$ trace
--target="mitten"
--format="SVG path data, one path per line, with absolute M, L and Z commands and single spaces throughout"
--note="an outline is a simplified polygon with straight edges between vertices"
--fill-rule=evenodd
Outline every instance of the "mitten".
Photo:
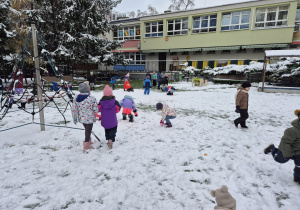
M 138 116 L 137 111 L 137 110 L 132 111 L 134 112 L 135 117 L 137 117 Z
M 240 113 L 240 106 L 236 106 L 236 110 L 235 111 L 236 113 Z
M 160 124 L 162 127 L 164 124 L 164 123 L 161 119 Z

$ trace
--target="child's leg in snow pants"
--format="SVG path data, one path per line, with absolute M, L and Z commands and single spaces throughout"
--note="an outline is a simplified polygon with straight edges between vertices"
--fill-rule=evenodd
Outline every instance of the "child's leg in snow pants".
M 115 128 L 107 129 L 105 129 L 105 133 L 106 139 L 107 140 L 111 139 L 114 143 L 115 141 L 115 139 L 117 131 L 117 126 L 113 127 Z
M 83 125 L 85 129 L 85 142 L 89 142 L 91 134 L 92 129 L 93 127 L 93 123 L 91 124 L 83 124 Z

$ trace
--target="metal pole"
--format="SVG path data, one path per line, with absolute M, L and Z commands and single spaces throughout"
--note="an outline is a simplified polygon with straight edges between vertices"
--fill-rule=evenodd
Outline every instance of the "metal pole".
M 264 62 L 262 76 L 262 92 L 264 92 L 264 88 L 265 78 L 265 74 L 267 62 L 267 58 L 265 54 L 264 58 Z
M 39 61 L 38 52 L 37 41 L 35 24 L 31 24 L 32 32 L 33 43 L 34 57 L 35 68 L 36 80 L 38 87 L 37 86 L 38 102 L 39 110 L 42 110 L 39 112 L 40 120 L 41 131 L 45 131 L 45 127 L 44 110 L 42 109 L 43 107 L 43 100 L 41 86 L 40 68 Z

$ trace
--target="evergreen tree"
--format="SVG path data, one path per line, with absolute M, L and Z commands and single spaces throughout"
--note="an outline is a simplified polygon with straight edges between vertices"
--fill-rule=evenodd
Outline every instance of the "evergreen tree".
M 110 64 L 114 62 L 111 51 L 122 46 L 122 42 L 118 41 L 111 41 L 106 39 L 105 35 L 111 28 L 106 19 L 105 15 L 109 14 L 112 10 L 120 1 L 104 0 L 67 0 L 63 1 L 59 0 L 32 0 L 33 4 L 33 9 L 25 11 L 29 17 L 29 21 L 35 23 L 40 36 L 45 44 L 45 48 L 51 55 L 57 63 L 98 63 L 105 62 Z
M 11 4 L 9 0 L 4 0 L 0 1 L 0 62 L 3 68 L 4 63 L 8 61 L 10 59 L 7 59 L 12 51 L 9 45 L 11 38 L 15 36 L 15 31 L 11 30 L 10 26 L 12 25 L 9 16 L 9 12 Z

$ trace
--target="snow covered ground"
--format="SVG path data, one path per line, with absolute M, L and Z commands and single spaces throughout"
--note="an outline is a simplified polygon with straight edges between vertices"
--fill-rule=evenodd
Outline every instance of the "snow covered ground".
M 210 194 L 210 190 L 215 190 L 225 184 L 229 187 L 229 191 L 237 201 L 237 209 L 243 210 L 300 209 L 300 186 L 293 183 L 293 161 L 283 164 L 276 163 L 270 155 L 263 155 L 263 149 L 270 143 L 279 144 L 283 132 L 295 118 L 293 111 L 299 108 L 299 94 L 260 93 L 254 87 L 250 90 L 248 130 L 236 129 L 232 123 L 236 117 L 234 99 L 236 85 L 209 85 L 205 87 L 192 87 L 191 83 L 183 82 L 174 84 L 177 90 L 172 97 L 152 88 L 149 96 L 145 96 L 142 89 L 135 89 L 135 93 L 128 93 L 120 89 L 113 92 L 119 102 L 127 94 L 133 95 L 137 104 L 138 114 L 133 123 L 121 120 L 121 113 L 117 114 L 119 122 L 116 142 L 112 151 L 107 148 L 103 129 L 98 121 L 92 130 L 102 139 L 94 144 L 100 148 L 92 150 L 87 155 L 82 152 L 85 131 L 65 128 L 46 127 L 46 131 L 40 131 L 39 125 L 32 124 L 6 131 L 0 133 L 0 209 L 120 209 L 124 210 L 143 209 L 164 210 L 183 209 L 194 210 L 198 209 L 211 210 L 216 205 L 215 200 Z M 1 130 L 31 122 L 31 115 L 20 110 L 14 105 L 11 111 L 0 123 Z M 172 122 L 173 128 L 165 128 L 158 125 L 162 114 L 154 109 L 157 102 L 163 102 L 176 109 L 178 116 Z M 46 123 L 63 126 L 61 114 L 52 106 L 45 108 Z M 74 125 L 71 118 L 71 111 L 67 110 L 65 114 L 69 127 L 84 128 L 81 124 Z M 99 100 L 102 96 L 102 91 L 91 93 Z M 59 98 L 59 105 L 64 108 L 66 103 Z M 34 122 L 39 122 L 37 114 Z M 31 104 L 26 107 L 30 110 Z

